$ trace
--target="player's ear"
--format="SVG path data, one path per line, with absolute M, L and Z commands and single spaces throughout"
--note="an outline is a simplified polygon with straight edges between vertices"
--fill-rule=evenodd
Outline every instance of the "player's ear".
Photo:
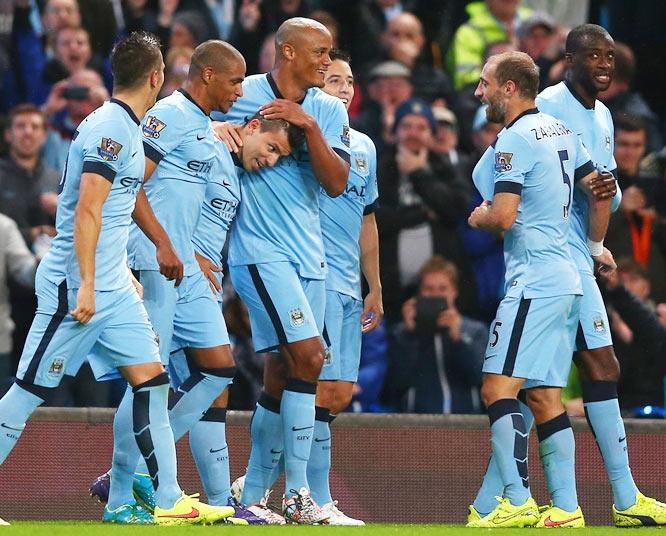
M 565 63 L 570 66 L 571 65 L 573 64 L 574 54 L 570 52 L 566 52 L 568 53 L 565 53 Z
M 290 60 L 290 61 L 294 59 L 295 55 L 295 50 L 294 46 L 288 43 L 284 43 L 282 46 L 282 54 L 285 59 Z
M 247 125 L 248 129 L 248 133 L 251 135 L 252 134 L 260 128 L 261 122 L 258 118 L 254 118 L 249 121 Z

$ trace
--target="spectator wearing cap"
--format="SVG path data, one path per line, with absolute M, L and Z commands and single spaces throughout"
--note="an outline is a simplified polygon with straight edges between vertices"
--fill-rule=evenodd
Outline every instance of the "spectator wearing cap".
M 396 109 L 400 103 L 412 97 L 413 91 L 413 86 L 410 80 L 411 72 L 406 66 L 396 61 L 386 61 L 377 65 L 369 72 L 366 98 L 363 99 L 361 109 L 356 119 L 351 122 L 353 127 L 369 136 L 375 144 L 379 156 L 387 145 L 393 143 L 394 124 Z
M 457 174 L 463 177 L 469 177 L 472 169 L 472 163 L 469 156 L 459 150 L 459 140 L 458 121 L 454 112 L 445 106 L 440 105 L 432 106 L 432 113 L 435 118 L 437 126 L 431 147 L 432 151 L 441 155 L 449 161 L 453 167 L 457 169 Z
M 449 51 L 448 58 L 449 70 L 453 77 L 455 89 L 460 90 L 466 86 L 477 86 L 483 61 L 483 55 L 488 46 L 494 43 L 504 41 L 514 41 L 516 37 L 516 31 L 521 22 L 531 14 L 531 10 L 520 6 L 520 0 L 487 0 L 469 3 L 466 8 L 470 19 L 458 28 L 454 35 L 453 41 Z
M 413 97 L 399 105 L 395 113 L 395 144 L 387 147 L 378 162 L 378 179 L 383 201 L 377 211 L 377 220 L 382 247 L 380 251 L 380 264 L 385 285 L 384 297 L 387 322 L 399 321 L 401 304 L 409 289 L 417 283 L 419 269 L 423 263 L 435 253 L 445 255 L 459 266 L 465 275 L 468 264 L 462 252 L 463 248 L 456 232 L 456 226 L 464 220 L 469 202 L 470 182 L 458 174 L 447 158 L 430 149 L 437 124 L 429 103 Z M 461 295 L 468 294 L 468 281 L 462 280 Z
M 540 76 L 539 91 L 550 85 L 555 81 L 551 79 L 551 70 L 555 64 L 564 59 L 563 51 L 558 47 L 557 38 L 557 25 L 549 14 L 542 12 L 538 12 L 531 15 L 520 24 L 517 32 L 519 43 L 519 50 L 528 54 L 536 63 L 540 70 Z

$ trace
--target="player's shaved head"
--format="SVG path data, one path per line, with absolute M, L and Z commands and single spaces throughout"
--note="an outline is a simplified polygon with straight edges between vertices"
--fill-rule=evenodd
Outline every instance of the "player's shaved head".
M 241 53 L 234 47 L 225 41 L 219 40 L 208 40 L 196 47 L 191 59 L 188 75 L 188 80 L 193 80 L 199 76 L 205 68 L 210 68 L 216 72 L 224 72 L 234 68 L 240 63 L 244 65 L 245 61 Z
M 600 26 L 595 24 L 582 24 L 572 29 L 567 36 L 565 47 L 565 52 L 569 54 L 574 54 L 590 44 L 599 40 L 607 40 L 611 42 L 614 41 L 607 30 Z
M 282 47 L 286 44 L 290 44 L 296 48 L 307 44 L 313 33 L 321 33 L 330 37 L 330 32 L 324 25 L 319 22 L 312 19 L 301 17 L 296 17 L 287 20 L 281 24 L 276 33 L 275 40 L 278 57 L 282 54 Z

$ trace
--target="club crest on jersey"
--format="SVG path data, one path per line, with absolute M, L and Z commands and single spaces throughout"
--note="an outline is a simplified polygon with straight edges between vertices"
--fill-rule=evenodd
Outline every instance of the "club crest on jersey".
M 604 321 L 602 318 L 598 317 L 598 318 L 593 319 L 593 327 L 595 332 L 603 332 L 606 330 Z
M 118 155 L 121 150 L 123 146 L 119 143 L 110 138 L 102 138 L 100 146 L 96 149 L 100 157 L 107 161 L 115 161 L 118 159 Z
M 146 121 L 142 127 L 143 136 L 156 139 L 160 137 L 160 133 L 166 126 L 166 124 L 154 116 L 149 116 Z
M 293 327 L 299 327 L 305 324 L 305 316 L 302 310 L 298 307 L 289 311 L 290 322 Z
M 608 130 L 606 130 L 605 133 L 605 146 L 606 150 L 610 152 L 611 150 L 611 138 L 610 134 Z
M 367 160 L 363 157 L 356 157 L 355 160 L 355 164 L 358 172 L 364 174 L 368 172 L 368 167 Z
M 64 367 L 64 359 L 60 358 L 54 358 L 51 363 L 48 370 L 48 374 L 57 376 L 62 374 Z
M 348 125 L 343 125 L 343 129 L 340 138 L 342 142 L 346 147 L 350 147 L 350 129 Z
M 501 172 L 510 171 L 512 168 L 511 162 L 513 157 L 513 153 L 505 152 L 496 152 L 495 155 L 495 172 Z

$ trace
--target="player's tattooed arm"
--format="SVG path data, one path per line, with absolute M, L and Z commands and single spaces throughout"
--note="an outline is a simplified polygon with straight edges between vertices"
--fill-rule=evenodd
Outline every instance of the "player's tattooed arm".
M 76 307 L 69 313 L 82 324 L 88 323 L 95 314 L 95 255 L 101 227 L 102 215 L 102 209 L 111 189 L 112 182 L 98 173 L 84 172 L 81 177 L 79 199 L 75 211 L 74 242 L 81 280 L 81 285 L 77 292 L 77 300 Z
M 301 106 L 294 102 L 283 99 L 276 99 L 260 107 L 260 111 L 263 117 L 270 119 L 283 119 L 304 130 L 311 163 L 315 176 L 330 197 L 335 197 L 342 194 L 346 187 L 349 173 L 350 165 L 332 149 L 314 118 L 305 112 Z

